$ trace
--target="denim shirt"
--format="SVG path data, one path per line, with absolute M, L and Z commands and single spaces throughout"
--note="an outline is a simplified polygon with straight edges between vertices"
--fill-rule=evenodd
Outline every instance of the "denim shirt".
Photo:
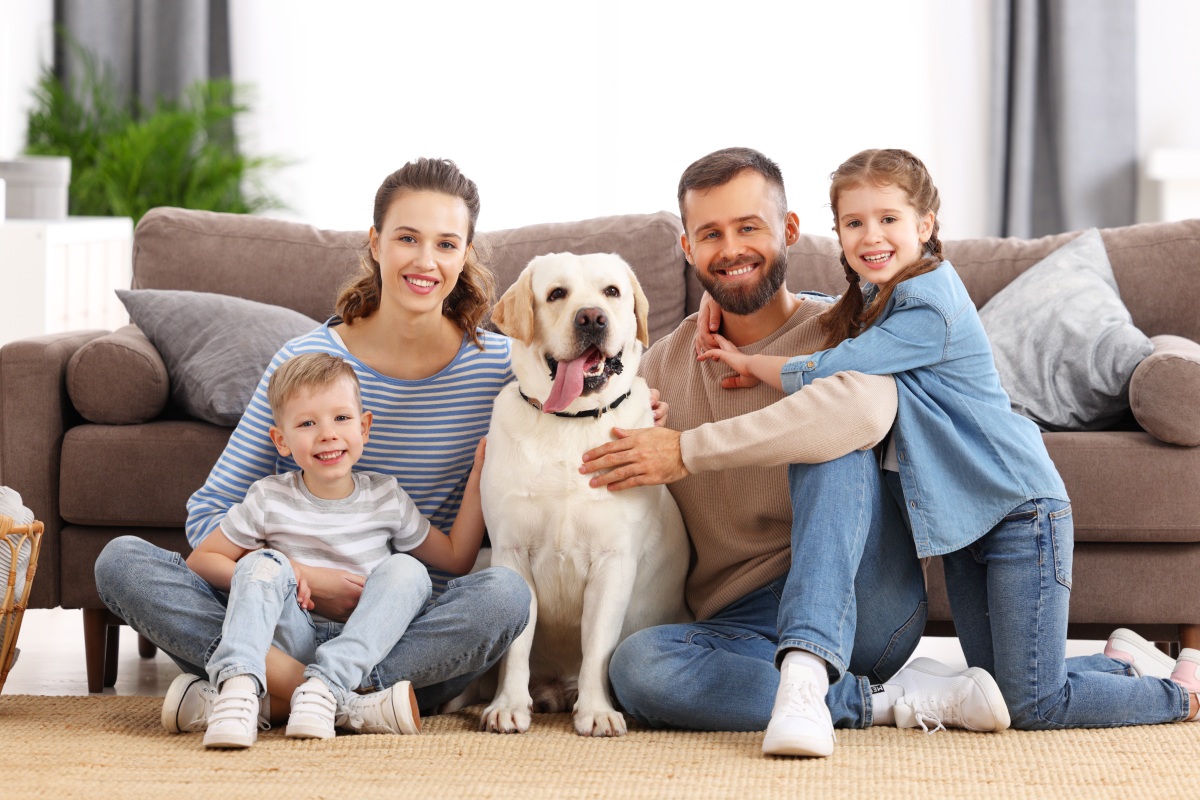
M 815 380 L 844 371 L 895 375 L 898 393 L 897 424 L 893 432 L 903 494 L 918 554 L 923 557 L 943 554 L 963 548 L 987 533 L 1018 505 L 1038 497 L 1068 501 L 1066 489 L 1047 453 L 1037 424 L 1011 411 L 1010 400 L 1001 386 L 989 343 L 972 301 L 952 265 L 944 260 L 935 270 L 898 283 L 883 313 L 870 328 L 834 348 L 788 360 L 781 373 L 784 391 L 795 392 Z

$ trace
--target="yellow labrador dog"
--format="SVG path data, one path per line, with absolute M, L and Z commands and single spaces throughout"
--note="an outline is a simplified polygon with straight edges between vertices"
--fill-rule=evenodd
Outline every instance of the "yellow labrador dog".
M 583 452 L 611 439 L 612 427 L 637 428 L 653 425 L 648 386 L 636 375 L 644 346 L 648 343 L 646 299 L 630 266 L 613 254 L 561 254 L 535 257 L 499 301 L 491 316 L 496 326 L 513 340 L 512 362 L 517 381 L 506 387 L 495 400 L 481 482 L 483 509 L 493 549 L 492 564 L 510 567 L 525 578 L 533 594 L 528 626 L 502 659 L 496 697 L 483 713 L 480 727 L 495 732 L 526 732 L 533 712 L 565 711 L 574 697 L 573 722 L 580 735 L 617 736 L 626 733 L 625 720 L 611 703 L 607 672 L 612 652 L 623 638 L 644 627 L 687 620 L 682 588 L 690 555 L 682 517 L 665 486 L 646 486 L 614 492 L 590 487 L 579 471 Z

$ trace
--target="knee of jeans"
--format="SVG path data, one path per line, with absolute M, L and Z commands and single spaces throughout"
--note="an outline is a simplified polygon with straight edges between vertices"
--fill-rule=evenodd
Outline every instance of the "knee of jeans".
M 379 577 L 400 588 L 423 591 L 426 599 L 432 595 L 432 584 L 427 568 L 422 563 L 412 556 L 402 553 L 397 553 L 390 556 L 378 566 L 372 575 L 372 579 Z
M 528 613 L 532 597 L 530 589 L 525 580 L 515 571 L 503 566 L 494 566 L 475 574 L 482 582 L 482 587 L 494 601 L 496 605 L 510 610 L 523 621 L 522 626 L 528 619 Z
M 235 578 L 263 583 L 276 583 L 294 578 L 289 559 L 280 552 L 269 548 L 264 548 L 246 554 L 237 561 L 234 574 Z
M 107 543 L 98 556 L 94 566 L 95 581 L 98 589 L 102 591 L 108 587 L 124 584 L 139 571 L 130 568 L 131 562 L 141 557 L 148 543 L 138 537 L 131 535 L 124 535 L 116 538 Z

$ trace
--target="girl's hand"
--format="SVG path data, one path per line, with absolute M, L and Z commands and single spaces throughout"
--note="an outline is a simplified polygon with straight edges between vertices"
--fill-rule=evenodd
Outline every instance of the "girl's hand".
M 669 408 L 669 404 L 661 400 L 661 395 L 658 389 L 650 389 L 651 408 L 655 427 L 664 427 Z
M 720 329 L 721 321 L 721 309 L 706 290 L 701 299 L 697 319 L 697 331 L 695 343 L 696 352 L 698 356 L 709 350 L 717 348 L 718 344 L 714 335 Z
M 477 480 L 481 472 L 485 457 L 486 443 L 486 437 L 482 437 L 479 441 L 474 455 L 471 473 L 469 480 L 473 478 Z
M 707 350 L 699 355 L 698 360 L 710 360 L 722 363 L 734 370 L 738 375 L 722 379 L 721 386 L 728 389 L 739 388 L 751 388 L 758 385 L 761 381 L 750 371 L 750 361 L 751 357 L 744 354 L 734 345 L 726 339 L 718 334 L 711 334 L 717 344 L 716 348 Z

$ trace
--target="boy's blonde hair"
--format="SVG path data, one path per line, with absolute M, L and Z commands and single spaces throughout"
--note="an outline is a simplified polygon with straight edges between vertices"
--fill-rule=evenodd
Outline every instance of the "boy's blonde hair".
M 349 380 L 353 385 L 357 403 L 361 407 L 361 396 L 359 380 L 351 365 L 343 359 L 327 353 L 308 353 L 289 358 L 273 373 L 268 383 L 267 396 L 271 410 L 277 424 L 284 405 L 300 392 L 326 388 L 340 380 Z

